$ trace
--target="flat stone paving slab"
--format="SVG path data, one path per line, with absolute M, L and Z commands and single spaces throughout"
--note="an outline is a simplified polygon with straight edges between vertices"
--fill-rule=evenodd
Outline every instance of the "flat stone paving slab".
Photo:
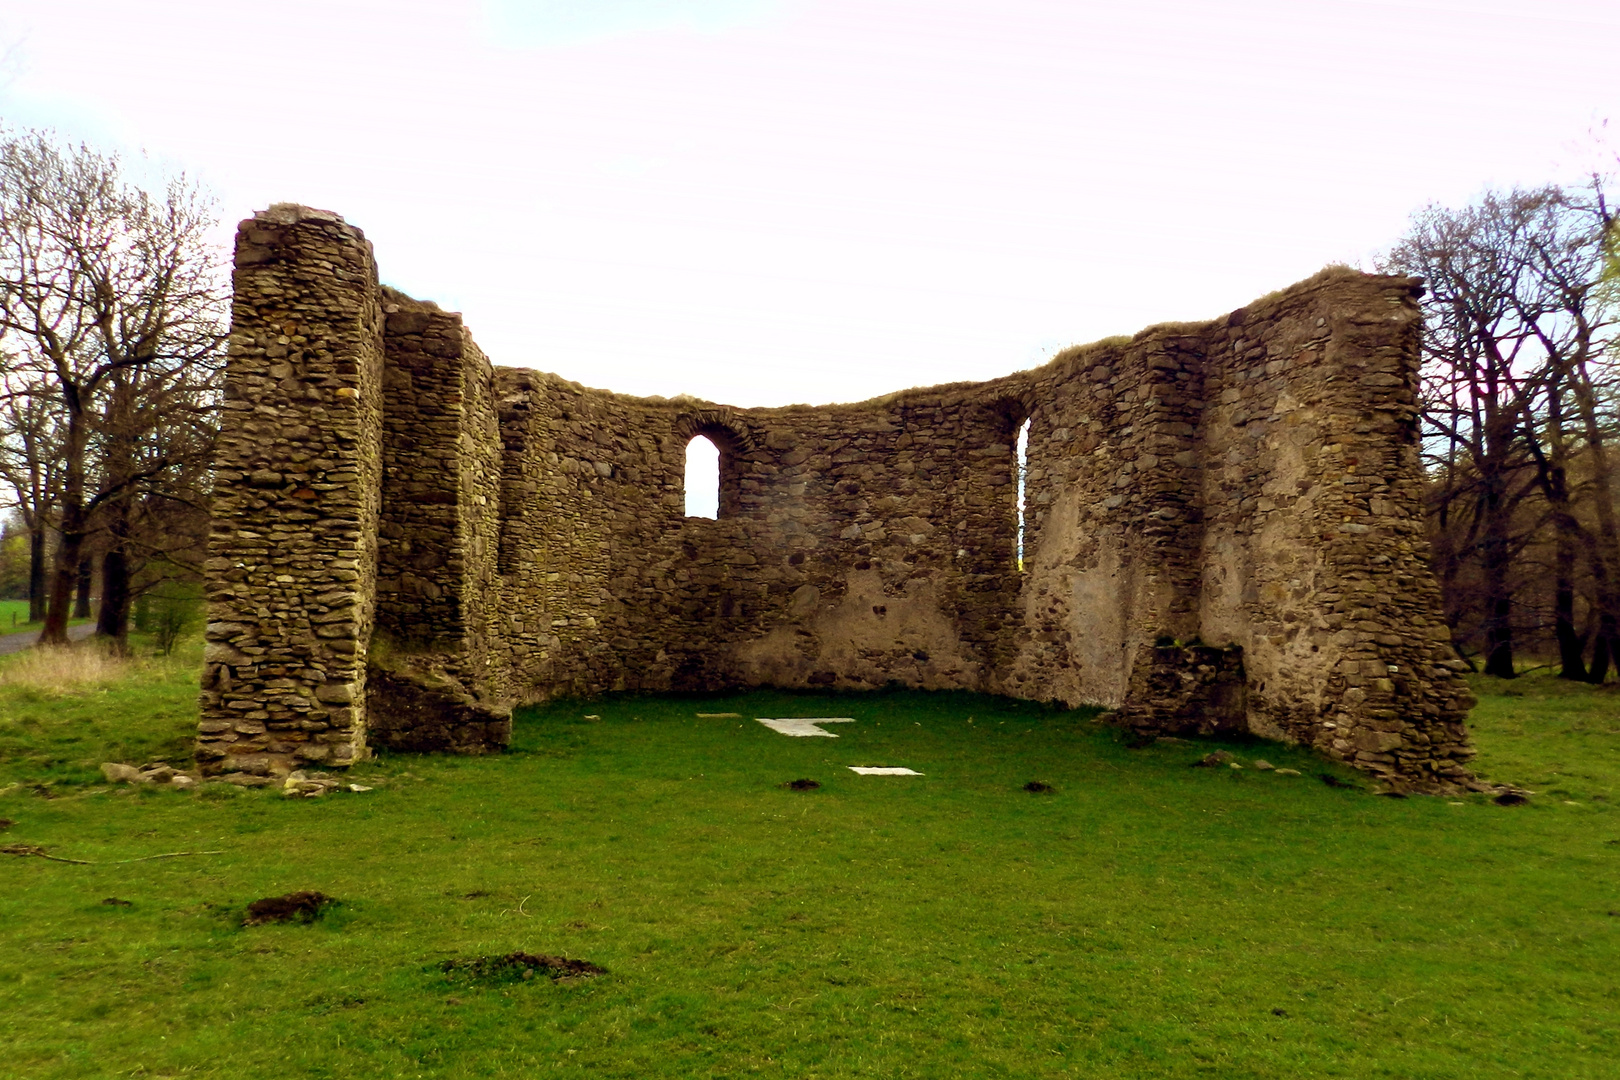
M 820 729 L 817 725 L 831 723 L 850 723 L 855 722 L 854 718 L 756 718 L 758 722 L 779 733 L 795 737 L 838 737 L 833 733 Z

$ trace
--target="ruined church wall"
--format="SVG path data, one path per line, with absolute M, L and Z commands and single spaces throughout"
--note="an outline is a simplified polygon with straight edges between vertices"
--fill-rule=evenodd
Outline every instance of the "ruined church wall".
M 302 207 L 277 206 L 242 223 L 237 233 L 232 310 L 207 568 L 208 617 L 197 756 L 209 771 L 266 771 L 273 762 L 348 763 L 366 752 L 364 708 L 368 644 L 373 630 L 381 478 L 382 322 L 373 252 L 361 232 L 335 215 Z
M 369 727 L 377 745 L 479 752 L 505 744 L 509 703 L 620 690 L 709 690 L 740 686 L 961 688 L 1114 708 L 1121 722 L 1150 731 L 1237 730 L 1302 741 L 1366 769 L 1425 781 L 1464 776 L 1466 691 L 1446 650 L 1437 589 L 1426 565 L 1416 433 L 1417 283 L 1332 271 L 1213 322 L 1163 326 L 1064 353 L 1045 366 L 984 383 L 916 389 L 860 404 L 744 410 L 687 399 L 641 399 L 583 387 L 542 372 L 492 367 L 458 316 L 378 287 L 369 245 L 333 214 L 278 206 L 241 226 L 211 560 L 209 645 L 198 756 L 211 768 L 256 771 L 363 756 Z M 695 434 L 712 438 L 722 450 L 720 520 L 684 517 L 685 449 Z M 1017 430 L 1029 421 L 1023 565 L 1018 562 Z
M 514 644 L 531 696 L 612 689 L 710 689 L 727 685 L 978 686 L 1000 640 L 1015 591 L 1013 465 L 1009 416 L 958 394 L 918 392 L 891 402 L 820 409 L 732 410 L 700 403 L 649 401 L 588 390 L 533 372 L 503 373 L 504 426 L 511 492 L 524 494 L 525 507 L 508 509 L 502 559 L 509 600 L 520 597 L 517 618 L 527 629 Z M 687 443 L 703 433 L 723 447 L 721 519 L 684 517 L 683 478 Z
M 1417 378 L 1420 284 L 1410 279 L 1340 274 L 1290 290 L 1235 314 L 1211 340 L 1208 404 L 1202 436 L 1206 466 L 1201 498 L 1207 510 L 1199 623 L 1204 639 L 1243 646 L 1250 728 L 1257 734 L 1300 741 L 1372 771 L 1459 777 L 1471 751 L 1461 720 L 1472 702 L 1451 652 L 1437 585 L 1428 567 L 1417 424 Z
M 1119 707 L 1128 700 L 1142 648 L 1163 636 L 1190 637 L 1196 624 L 1196 561 L 1201 509 L 1188 481 L 1198 468 L 1195 439 L 1202 394 L 1202 342 L 1197 336 L 1158 328 L 1126 342 L 1104 343 L 1071 351 L 1030 375 L 1027 396 L 1032 404 L 1026 500 L 1030 539 L 1020 602 L 1018 651 L 1000 690 L 1016 695 Z
M 1004 651 L 1007 614 L 1016 591 L 1014 414 L 1004 398 L 946 387 L 905 393 L 857 405 L 749 411 L 747 418 L 761 430 L 744 479 L 741 518 L 757 560 L 739 575 L 759 598 L 757 617 L 739 627 L 727 652 L 739 683 L 872 689 L 889 683 L 930 688 L 980 688 Z
M 1240 730 L 1307 743 L 1374 772 L 1456 777 L 1471 753 L 1460 721 L 1472 702 L 1452 657 L 1422 534 L 1422 492 L 1416 428 L 1417 284 L 1410 280 L 1330 272 L 1212 323 L 1151 328 L 1128 342 L 1101 344 L 1067 354 L 1035 374 L 1029 458 L 1029 515 L 1034 539 L 1024 587 L 1021 652 L 998 689 L 1015 695 L 1101 703 L 1120 709 L 1124 721 L 1155 730 Z M 1236 715 L 1218 715 L 1199 680 L 1230 680 L 1241 655 L 1241 691 L 1224 696 Z M 1193 645 L 1242 650 L 1223 659 Z
M 400 311 L 395 303 L 385 314 L 385 342 L 383 438 L 383 482 L 378 569 L 378 630 L 403 646 L 442 647 L 461 642 L 468 635 L 463 580 L 470 567 L 463 535 L 465 518 L 461 487 L 466 369 L 459 318 L 427 309 Z
M 500 585 L 497 572 L 502 468 L 494 369 L 458 316 L 392 293 L 384 297 L 385 335 L 383 438 L 383 482 L 378 565 L 378 628 L 386 648 L 401 654 L 438 653 L 448 675 L 500 697 L 510 673 L 499 640 Z

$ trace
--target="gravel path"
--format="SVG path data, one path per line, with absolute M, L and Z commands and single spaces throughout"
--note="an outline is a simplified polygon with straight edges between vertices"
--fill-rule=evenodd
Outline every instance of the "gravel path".
M 36 630 L 0 635 L 0 655 L 17 652 L 34 644 L 41 632 Z M 93 623 L 86 623 L 69 627 L 67 632 L 70 640 L 77 641 L 85 639 L 94 633 L 95 627 Z

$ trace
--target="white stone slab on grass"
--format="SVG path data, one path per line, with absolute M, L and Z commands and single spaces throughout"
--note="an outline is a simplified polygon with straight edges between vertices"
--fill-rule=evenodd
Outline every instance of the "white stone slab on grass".
M 832 733 L 820 729 L 817 725 L 831 723 L 853 723 L 855 718 L 756 718 L 758 722 L 779 733 L 795 737 L 838 737 Z
M 892 776 L 920 776 L 925 775 L 911 769 L 903 767 L 867 767 L 849 766 L 849 770 L 861 775 Z

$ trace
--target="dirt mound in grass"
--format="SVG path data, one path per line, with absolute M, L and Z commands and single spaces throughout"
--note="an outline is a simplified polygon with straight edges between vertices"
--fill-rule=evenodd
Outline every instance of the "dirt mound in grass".
M 553 956 L 513 952 L 503 955 L 444 961 L 439 967 L 452 980 L 459 978 L 474 982 L 500 983 L 531 980 L 539 974 L 556 980 L 591 977 L 607 973 L 606 969 L 588 961 Z
M 1025 784 L 1021 790 L 1031 793 L 1040 794 L 1054 793 L 1055 789 L 1052 785 L 1042 781 L 1032 780 Z
M 805 778 L 800 778 L 788 782 L 782 786 L 791 790 L 798 791 L 806 791 L 819 789 L 822 786 L 816 780 Z
M 243 926 L 255 926 L 269 923 L 294 921 L 309 923 L 319 918 L 324 908 L 336 902 L 335 899 L 315 891 L 300 891 L 279 896 L 259 899 L 249 904 Z

